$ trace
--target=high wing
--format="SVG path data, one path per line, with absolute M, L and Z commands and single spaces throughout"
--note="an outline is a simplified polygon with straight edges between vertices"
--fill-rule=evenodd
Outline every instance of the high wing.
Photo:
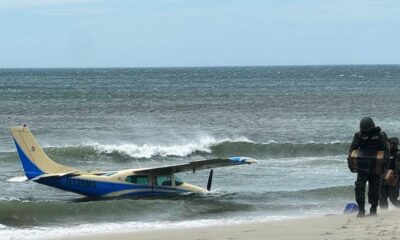
M 255 163 L 258 162 L 254 159 L 245 157 L 233 157 L 225 159 L 221 158 L 204 160 L 194 161 L 187 163 L 161 167 L 149 168 L 141 169 L 134 172 L 136 173 L 153 174 L 171 174 L 180 172 L 191 171 L 195 172 L 196 170 L 211 169 L 211 168 L 224 167 L 238 165 Z

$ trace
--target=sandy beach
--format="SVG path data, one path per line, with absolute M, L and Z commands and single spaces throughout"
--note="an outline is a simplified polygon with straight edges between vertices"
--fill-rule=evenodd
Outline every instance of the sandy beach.
M 367 216 L 364 218 L 358 218 L 354 215 L 331 215 L 327 216 L 303 219 L 295 219 L 270 222 L 262 222 L 247 224 L 237 224 L 233 225 L 178 229 L 160 230 L 141 232 L 119 233 L 110 233 L 94 235 L 60 237 L 55 239 L 59 240 L 80 239 L 91 239 L 104 240 L 108 239 L 163 240 L 167 239 L 174 240 L 196 239 L 197 240 L 218 240 L 225 239 L 229 240 L 252 239 L 307 239 L 311 240 L 324 239 L 342 239 L 400 239 L 399 222 L 400 211 L 394 210 L 384 212 L 380 212 L 377 216 Z

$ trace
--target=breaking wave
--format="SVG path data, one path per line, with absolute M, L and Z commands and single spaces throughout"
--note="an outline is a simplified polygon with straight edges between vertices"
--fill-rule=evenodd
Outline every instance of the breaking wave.
M 149 158 L 155 156 L 163 156 L 161 157 L 172 156 L 185 157 L 197 152 L 202 153 L 206 153 L 210 154 L 213 153 L 213 149 L 214 147 L 224 143 L 255 143 L 244 137 L 241 137 L 236 139 L 232 139 L 226 138 L 227 139 L 218 140 L 212 137 L 203 137 L 197 142 L 188 143 L 180 145 L 161 145 L 145 144 L 141 145 L 133 144 L 123 144 L 117 145 L 113 144 L 109 145 L 100 144 L 96 143 L 91 146 L 99 152 L 108 153 L 108 154 L 117 152 L 123 154 L 138 158 Z
M 105 158 L 109 159 L 127 161 L 135 159 L 145 159 L 161 157 L 218 157 L 247 156 L 261 159 L 276 158 L 323 156 L 331 156 L 344 155 L 348 152 L 349 143 L 342 142 L 322 143 L 280 143 L 273 141 L 266 143 L 260 143 L 254 142 L 244 137 L 233 139 L 228 138 L 224 139 L 218 139 L 211 137 L 203 137 L 199 141 L 180 144 L 163 145 L 151 144 L 137 144 L 133 143 L 115 144 L 110 144 L 90 143 L 79 146 L 53 147 L 48 147 L 44 150 L 52 157 L 70 159 L 68 158 L 79 159 L 82 161 L 100 161 Z M 14 154 L 11 153 L 1 153 L 0 160 L 8 158 Z

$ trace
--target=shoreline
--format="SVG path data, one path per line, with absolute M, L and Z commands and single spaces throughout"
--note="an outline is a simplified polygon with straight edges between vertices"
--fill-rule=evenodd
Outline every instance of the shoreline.
M 262 222 L 240 223 L 228 225 L 218 225 L 182 228 L 150 230 L 140 231 L 91 234 L 67 236 L 62 236 L 54 238 L 45 238 L 56 240 L 89 239 L 100 240 L 117 239 L 126 240 L 130 239 L 157 240 L 171 239 L 178 240 L 185 240 L 190 238 L 198 240 L 218 240 L 222 239 L 233 240 L 281 239 L 307 239 L 311 240 L 328 239 L 336 240 L 343 239 L 400 239 L 400 226 L 397 227 L 400 215 L 400 210 L 390 210 L 388 211 L 379 211 L 377 216 L 367 216 L 364 218 L 357 218 L 355 214 L 343 215 L 328 215 L 319 217 L 288 219 L 266 222 Z

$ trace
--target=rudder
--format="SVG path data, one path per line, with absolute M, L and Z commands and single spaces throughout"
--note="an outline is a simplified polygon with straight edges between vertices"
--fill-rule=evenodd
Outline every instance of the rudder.
M 59 164 L 50 159 L 38 143 L 32 134 L 29 128 L 24 126 L 25 127 L 12 127 L 11 130 L 17 150 L 20 159 L 24 169 L 25 174 L 29 180 L 43 174 L 48 173 L 58 173 L 74 171 L 75 169 Z

